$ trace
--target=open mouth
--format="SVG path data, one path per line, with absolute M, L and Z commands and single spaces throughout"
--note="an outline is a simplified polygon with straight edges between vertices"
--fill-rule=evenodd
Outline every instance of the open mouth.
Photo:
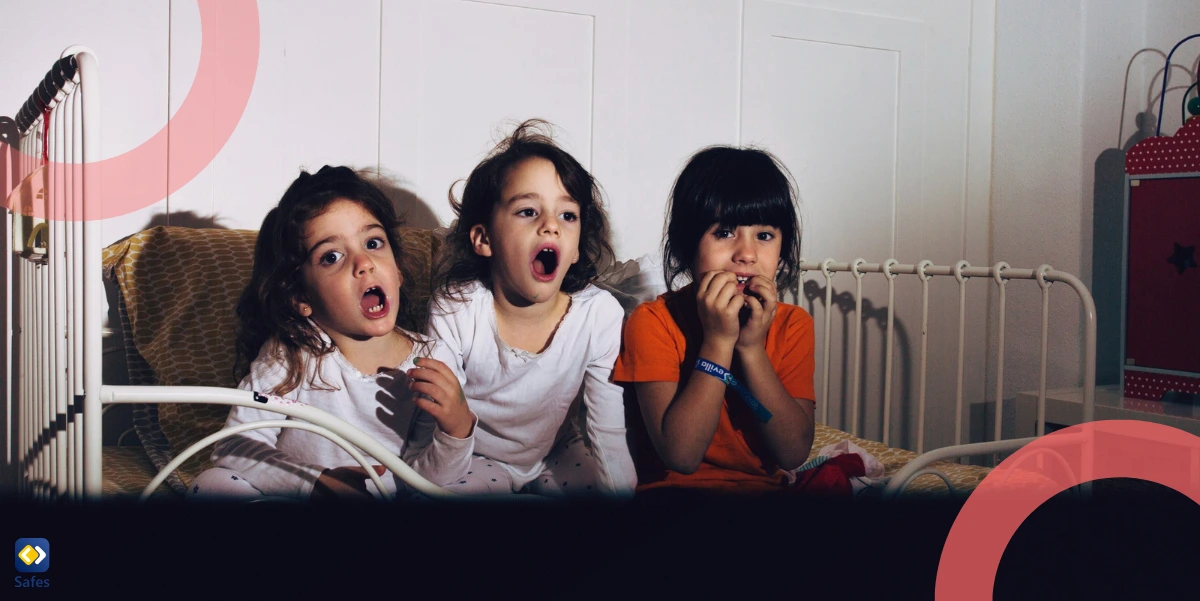
M 376 286 L 368 289 L 363 295 L 360 301 L 360 307 L 366 317 L 376 319 L 382 317 L 388 313 L 388 302 L 387 297 L 380 287 Z
M 550 281 L 554 279 L 557 268 L 559 264 L 559 258 L 558 249 L 551 245 L 547 245 L 540 248 L 534 255 L 531 265 L 532 271 L 536 279 L 543 281 Z

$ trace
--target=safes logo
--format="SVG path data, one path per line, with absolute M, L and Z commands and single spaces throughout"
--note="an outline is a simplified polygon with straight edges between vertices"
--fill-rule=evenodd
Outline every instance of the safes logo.
M 50 546 L 48 540 L 44 538 L 21 538 L 16 540 L 15 549 L 15 566 L 18 572 L 29 573 L 46 572 L 50 565 Z

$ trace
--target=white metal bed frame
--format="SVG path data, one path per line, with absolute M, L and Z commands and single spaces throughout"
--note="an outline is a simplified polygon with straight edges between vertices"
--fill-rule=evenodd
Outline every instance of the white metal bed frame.
M 44 219 L 31 218 L 32 206 L 13 207 L 6 220 L 7 235 L 14 243 L 14 259 L 6 265 L 7 304 L 6 462 L 16 474 L 18 496 L 40 502 L 100 500 L 102 484 L 102 414 L 111 405 L 141 403 L 205 403 L 265 408 L 298 419 L 247 424 L 243 429 L 295 427 L 319 433 L 343 447 L 364 467 L 381 491 L 384 487 L 358 449 L 366 452 L 418 491 L 435 498 L 450 499 L 456 495 L 425 480 L 388 449 L 345 422 L 313 407 L 254 392 L 208 387 L 118 386 L 101 384 L 102 298 L 98 173 L 100 129 L 98 62 L 89 48 L 69 47 L 19 113 L 20 145 L 17 168 L 19 183 L 43 166 L 42 151 L 48 154 Z M 984 269 L 961 261 L 951 267 L 924 261 L 911 265 L 896 262 L 868 263 L 861 258 L 844 264 L 829 259 L 820 263 L 802 262 L 801 271 L 819 271 L 825 278 L 826 308 L 831 307 L 834 272 L 850 272 L 856 280 L 852 420 L 851 433 L 857 434 L 861 367 L 863 276 L 877 272 L 887 279 L 889 297 L 884 412 L 886 425 L 891 416 L 892 333 L 895 277 L 917 275 L 923 291 L 919 408 L 918 456 L 892 478 L 884 491 L 884 499 L 896 499 L 914 477 L 933 472 L 949 484 L 949 478 L 927 466 L 935 461 L 1016 450 L 1036 438 L 1000 440 L 1003 377 L 997 377 L 995 441 L 961 445 L 966 283 L 969 278 L 992 278 L 999 290 L 1000 349 L 996 367 L 1002 375 L 1005 287 L 1009 280 L 1035 280 L 1042 290 L 1042 333 L 1037 435 L 1044 433 L 1049 287 L 1055 281 L 1067 283 L 1080 297 L 1085 316 L 1084 421 L 1093 419 L 1095 368 L 1095 310 L 1090 293 L 1077 278 L 1044 265 L 1036 269 L 1015 269 L 1002 262 Z M 923 453 L 929 281 L 938 276 L 955 278 L 960 288 L 956 445 Z M 223 430 L 193 445 L 165 466 L 139 497 L 144 501 L 181 463 L 202 449 L 241 430 Z M 829 397 L 830 310 L 825 316 L 822 399 Z M 822 423 L 828 423 L 828 404 L 823 404 Z M 0 166 L 11 171 L 8 152 Z M 49 122 L 49 140 L 43 140 Z
M 893 476 L 884 488 L 883 497 L 888 500 L 897 499 L 916 476 L 937 474 L 953 492 L 950 479 L 928 464 L 949 459 L 1013 452 L 1045 434 L 1045 412 L 1049 331 L 1049 292 L 1052 282 L 1065 282 L 1078 294 L 1084 313 L 1083 422 L 1094 420 L 1096 348 L 1096 319 L 1094 302 L 1088 288 L 1075 276 L 1044 264 L 1036 269 L 1016 269 L 1003 262 L 987 267 L 972 267 L 965 259 L 952 266 L 938 266 L 927 260 L 914 264 L 901 264 L 893 258 L 880 263 L 867 263 L 862 257 L 843 264 L 827 259 L 819 263 L 807 262 L 801 258 L 801 281 L 807 271 L 819 271 L 825 278 L 825 313 L 823 341 L 822 399 L 829 399 L 831 323 L 835 272 L 850 272 L 855 278 L 855 326 L 851 341 L 853 361 L 850 434 L 857 435 L 860 407 L 861 350 L 863 343 L 863 277 L 869 273 L 880 273 L 886 278 L 888 292 L 885 354 L 883 443 L 888 446 L 893 380 L 893 332 L 895 313 L 895 278 L 901 275 L 914 275 L 921 283 L 922 310 L 917 449 L 918 456 Z M 1005 318 L 1006 314 L 1006 285 L 1011 280 L 1035 281 L 1041 290 L 1041 325 L 1036 437 L 1002 440 L 1002 428 Z M 967 281 L 972 278 L 989 278 L 998 288 L 998 329 L 994 425 L 993 441 L 962 444 L 963 385 L 965 350 Z M 924 429 L 928 364 L 929 306 L 929 282 L 936 277 L 951 277 L 957 282 L 959 291 L 955 413 L 955 445 L 924 452 Z M 823 402 L 820 423 L 829 424 L 829 402 Z

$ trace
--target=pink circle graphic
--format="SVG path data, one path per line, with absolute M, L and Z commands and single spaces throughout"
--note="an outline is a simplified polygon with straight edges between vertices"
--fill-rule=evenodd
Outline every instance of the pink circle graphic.
M 248 104 L 257 72 L 260 37 L 257 3 L 252 0 L 197 0 L 201 22 L 201 52 L 196 74 L 190 89 L 176 113 L 155 135 L 132 150 L 113 157 L 84 164 L 48 162 L 46 171 L 51 182 L 55 177 L 88 179 L 99 188 L 91 188 L 97 197 L 85 202 L 99 202 L 99 211 L 87 219 L 104 219 L 124 215 L 151 206 L 183 187 L 208 166 L 230 138 Z M 50 198 L 54 220 L 67 220 L 61 199 Z M 32 205 L 32 217 L 48 218 L 45 202 Z M 48 193 L 55 195 L 56 186 L 48 185 Z M 9 148 L 1 143 L 0 151 L 9 152 Z M 70 215 L 71 220 L 82 220 L 80 216 Z M 13 210 L 10 199 L 5 208 Z
M 1004 550 L 1021 523 L 1043 503 L 1064 490 L 1090 481 L 1111 478 L 1134 478 L 1153 482 L 1172 488 L 1200 504 L 1200 438 L 1170 426 L 1133 420 L 1107 420 L 1073 426 L 1042 437 L 1021 448 L 995 468 L 968 498 L 952 526 L 941 555 L 935 588 L 935 597 L 938 601 L 991 599 L 996 575 Z

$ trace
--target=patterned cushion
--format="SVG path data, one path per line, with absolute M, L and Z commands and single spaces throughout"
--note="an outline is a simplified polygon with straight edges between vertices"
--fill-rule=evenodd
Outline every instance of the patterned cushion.
M 102 498 L 109 500 L 123 500 L 136 499 L 157 474 L 159 470 L 153 465 L 144 451 L 138 447 L 126 447 L 108 446 L 103 448 L 102 463 L 103 474 L 102 487 Z M 165 484 L 161 484 L 149 498 L 154 499 L 174 496 L 174 491 Z
M 128 356 L 130 383 L 137 385 L 237 387 L 234 376 L 236 304 L 250 277 L 257 232 L 248 230 L 192 229 L 176 227 L 154 227 L 105 248 L 103 262 L 106 277 L 117 283 L 121 295 L 117 303 Z M 226 406 L 170 403 L 135 407 L 135 427 L 149 460 L 161 470 L 175 455 L 200 439 L 222 428 L 229 410 Z M 417 315 L 425 315 L 431 293 L 429 268 L 440 241 L 430 230 L 400 228 L 401 240 L 417 271 L 406 282 Z M 211 465 L 209 454 L 201 452 L 191 458 L 167 481 L 176 492 L 184 493 L 190 480 Z M 402 326 L 421 331 L 425 324 L 415 323 Z

